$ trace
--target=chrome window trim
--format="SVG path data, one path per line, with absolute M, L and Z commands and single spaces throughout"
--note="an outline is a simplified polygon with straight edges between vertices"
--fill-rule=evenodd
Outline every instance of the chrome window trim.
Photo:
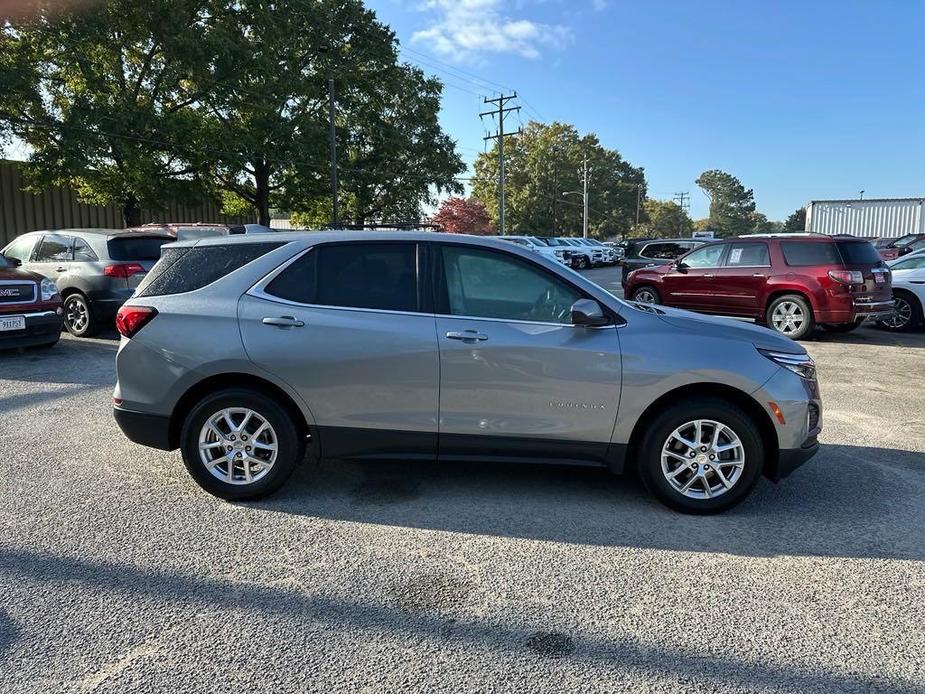
M 24 304 L 37 303 L 38 299 L 38 287 L 39 283 L 29 279 L 25 279 L 23 280 L 0 280 L 0 286 L 7 285 L 17 285 L 32 284 L 33 292 L 32 299 L 28 300 L 16 301 L 0 302 L 0 306 L 12 306 Z

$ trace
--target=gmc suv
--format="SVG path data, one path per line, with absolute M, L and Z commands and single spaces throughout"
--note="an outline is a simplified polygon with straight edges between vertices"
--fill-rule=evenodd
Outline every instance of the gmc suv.
M 162 258 L 118 313 L 119 345 L 114 403 L 116 421 L 131 440 L 168 451 L 179 448 L 191 476 L 206 490 L 225 499 L 256 498 L 278 489 L 307 452 L 313 458 L 565 463 L 635 471 L 658 499 L 684 512 L 713 513 L 742 501 L 762 474 L 778 481 L 816 452 L 821 406 L 813 361 L 798 344 L 765 328 L 625 302 L 552 259 L 512 243 L 453 234 L 321 232 L 208 238 L 164 246 Z
M 829 236 L 813 234 L 746 235 L 708 244 L 665 265 L 637 270 L 629 275 L 624 288 L 625 296 L 638 302 L 679 307 L 712 314 L 752 318 L 793 339 L 801 339 L 811 334 L 818 323 L 828 330 L 844 332 L 856 329 L 867 317 L 880 318 L 889 316 L 893 308 L 890 271 L 869 241 L 848 236 Z
M 36 273 L 27 271 L 19 268 L 19 260 L 14 258 L 8 259 L 0 253 L 0 349 L 27 347 L 51 347 L 59 341 L 62 325 L 62 309 L 61 298 L 54 282 Z

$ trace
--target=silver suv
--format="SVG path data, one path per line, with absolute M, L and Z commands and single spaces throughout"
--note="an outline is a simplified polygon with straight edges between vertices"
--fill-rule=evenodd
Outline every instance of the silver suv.
M 131 440 L 165 450 L 181 449 L 186 468 L 204 489 L 224 499 L 256 498 L 278 489 L 307 454 L 314 458 L 565 463 L 606 467 L 616 473 L 633 470 L 660 500 L 680 511 L 706 513 L 727 509 L 746 497 L 762 473 L 777 481 L 817 452 L 821 405 L 813 361 L 800 345 L 765 328 L 673 309 L 624 302 L 554 261 L 504 241 L 431 233 L 332 232 L 210 238 L 164 246 L 162 257 L 119 313 L 116 323 L 123 337 L 117 356 L 118 381 L 114 394 L 115 418 Z

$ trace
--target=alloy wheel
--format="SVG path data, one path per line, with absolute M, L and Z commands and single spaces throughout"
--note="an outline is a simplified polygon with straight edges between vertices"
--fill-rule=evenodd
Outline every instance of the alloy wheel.
M 802 307 L 794 301 L 783 301 L 775 307 L 771 317 L 771 321 L 774 328 L 779 332 L 785 335 L 797 333 L 802 329 L 806 321 L 806 316 Z
M 198 440 L 200 461 L 213 476 L 227 484 L 244 485 L 254 483 L 267 475 L 276 461 L 278 453 L 278 440 L 275 431 L 269 421 L 256 411 L 246 408 L 232 408 L 224 408 L 210 416 L 201 429 Z
M 658 303 L 658 299 L 653 291 L 649 289 L 644 288 L 637 291 L 633 296 L 633 300 L 639 303 L 648 304 L 654 304 Z
M 729 426 L 715 420 L 699 419 L 684 423 L 670 434 L 662 447 L 661 458 L 661 468 L 665 478 L 674 490 L 691 499 L 709 499 L 723 495 L 733 488 L 742 476 L 745 463 L 745 450 L 740 438 Z
M 68 299 L 65 308 L 65 319 L 68 329 L 74 332 L 79 333 L 86 329 L 89 318 L 87 306 L 83 300 L 75 296 Z
M 907 326 L 912 319 L 913 311 L 911 303 L 902 297 L 896 297 L 894 300 L 894 308 L 893 312 L 881 320 L 884 325 L 893 329 L 901 329 Z

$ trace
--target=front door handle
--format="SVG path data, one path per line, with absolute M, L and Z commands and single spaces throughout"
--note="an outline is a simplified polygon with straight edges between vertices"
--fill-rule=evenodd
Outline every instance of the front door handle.
M 753 276 L 755 278 L 766 278 L 766 275 L 761 273 L 753 273 L 752 277 Z
M 63 272 L 67 271 L 67 267 L 61 266 L 59 267 L 57 267 L 56 270 L 58 272 Z
M 715 275 L 713 274 L 705 274 L 704 273 L 703 278 L 707 279 L 711 279 L 715 277 Z
M 261 322 L 266 325 L 276 326 L 282 328 L 304 327 L 304 321 L 298 320 L 291 316 L 282 316 L 280 317 L 264 317 Z
M 475 330 L 468 330 L 460 332 L 454 331 L 447 332 L 446 335 L 447 339 L 461 340 L 468 343 L 473 343 L 487 340 L 488 336 L 480 333 Z

